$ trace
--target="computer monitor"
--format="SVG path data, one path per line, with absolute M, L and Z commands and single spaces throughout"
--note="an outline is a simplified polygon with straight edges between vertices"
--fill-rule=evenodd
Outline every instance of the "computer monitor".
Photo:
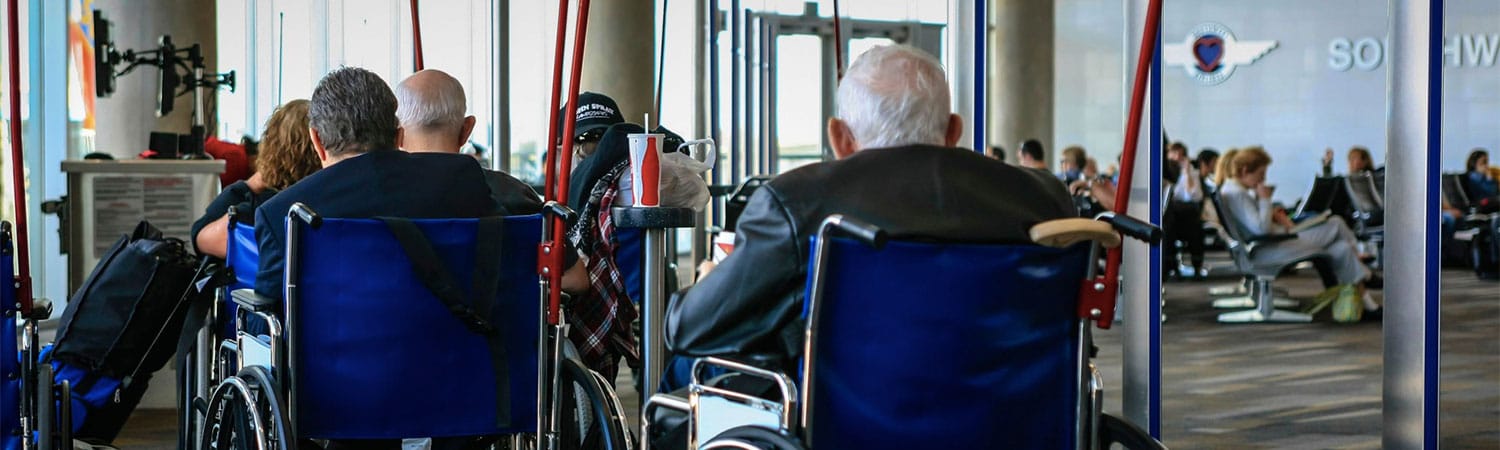
M 97 97 L 104 98 L 109 97 L 116 89 L 116 66 L 119 62 L 119 57 L 114 47 L 111 36 L 112 23 L 105 18 L 103 11 L 94 9 L 92 26 L 94 54 L 94 82 Z

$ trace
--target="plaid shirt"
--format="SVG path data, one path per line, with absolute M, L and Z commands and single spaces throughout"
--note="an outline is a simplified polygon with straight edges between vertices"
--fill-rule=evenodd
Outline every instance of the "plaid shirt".
M 614 260 L 614 227 L 610 211 L 619 192 L 617 182 L 628 166 L 628 160 L 616 166 L 596 183 L 577 223 L 569 230 L 568 237 L 573 246 L 585 252 L 584 264 L 589 276 L 591 289 L 588 293 L 574 298 L 570 307 L 569 322 L 573 329 L 569 336 L 579 351 L 586 366 L 598 372 L 610 381 L 617 375 L 619 357 L 623 355 L 631 366 L 639 366 L 640 356 L 631 327 L 638 314 L 625 288 L 622 275 Z

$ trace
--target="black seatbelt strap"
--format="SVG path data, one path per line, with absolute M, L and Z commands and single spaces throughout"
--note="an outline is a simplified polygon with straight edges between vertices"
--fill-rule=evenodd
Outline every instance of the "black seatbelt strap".
M 488 346 L 495 376 L 497 427 L 508 427 L 510 423 L 510 389 L 507 352 L 503 336 L 492 323 L 500 281 L 499 275 L 504 223 L 501 217 L 479 219 L 477 230 L 472 302 L 466 302 L 464 294 L 421 230 L 409 219 L 381 217 L 408 256 L 416 276 L 438 300 L 442 302 L 452 315 L 473 332 L 484 337 Z

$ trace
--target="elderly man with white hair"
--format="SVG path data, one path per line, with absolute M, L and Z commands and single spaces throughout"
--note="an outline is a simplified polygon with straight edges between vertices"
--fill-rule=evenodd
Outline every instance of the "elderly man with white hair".
M 747 354 L 795 355 L 802 333 L 793 324 L 802 306 L 810 238 L 826 215 L 845 214 L 885 229 L 893 237 L 993 243 L 1030 243 L 1028 229 L 1038 222 L 1077 215 L 1066 191 L 1049 173 L 1010 166 L 969 149 L 954 148 L 962 133 L 962 119 L 950 112 L 949 89 L 943 69 L 933 57 L 909 46 L 883 46 L 864 53 L 848 69 L 837 91 L 837 117 L 828 120 L 827 130 L 836 160 L 806 166 L 776 177 L 754 193 L 736 225 L 736 250 L 695 286 L 673 297 L 666 321 L 667 342 L 674 353 L 690 356 Z
M 442 71 L 429 69 L 420 71 L 406 78 L 396 87 L 395 94 L 398 103 L 397 116 L 401 127 L 396 143 L 399 148 L 412 153 L 447 153 L 458 154 L 472 132 L 476 122 L 475 117 L 466 114 L 466 100 L 463 87 L 459 81 Z M 540 212 L 542 204 L 539 196 L 526 184 L 503 172 L 484 170 L 492 198 L 504 215 L 522 215 Z

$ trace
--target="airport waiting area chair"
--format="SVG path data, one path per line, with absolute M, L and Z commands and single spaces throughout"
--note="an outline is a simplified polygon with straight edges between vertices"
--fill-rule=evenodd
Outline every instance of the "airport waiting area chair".
M 295 448 L 305 440 L 408 439 L 486 436 L 553 449 L 559 440 L 583 439 L 582 423 L 588 423 L 607 449 L 631 446 L 616 398 L 607 383 L 574 359 L 544 355 L 561 355 L 562 340 L 547 337 L 537 273 L 537 249 L 543 235 L 541 215 L 485 219 L 380 220 L 323 218 L 299 203 L 289 213 L 284 302 L 258 296 L 248 290 L 235 291 L 239 371 L 218 384 L 206 407 L 211 416 L 203 428 L 201 444 L 247 448 Z M 583 392 L 587 406 L 574 415 L 572 398 L 563 402 L 549 386 L 562 386 L 557 391 Z M 250 315 L 266 322 L 267 335 L 251 335 L 243 325 Z
M 1375 259 L 1370 264 L 1377 269 L 1382 266 L 1383 242 L 1384 236 L 1383 227 L 1384 211 L 1383 194 L 1375 182 L 1375 177 L 1371 174 L 1350 174 L 1344 178 L 1344 186 L 1348 194 L 1351 211 L 1353 230 L 1360 241 L 1369 243 Z
M 1128 448 L 1160 448 L 1160 444 L 1129 423 L 1102 413 L 1102 382 L 1090 361 L 1092 351 L 1091 324 L 1077 315 L 1080 286 L 1098 255 L 1088 243 L 1057 248 L 1034 245 L 998 245 L 901 240 L 888 242 L 881 230 L 837 215 L 827 218 L 814 242 L 806 303 L 803 310 L 805 344 L 797 373 L 779 373 L 723 358 L 702 358 L 695 363 L 687 398 L 659 393 L 648 402 L 648 419 L 658 409 L 675 409 L 687 415 L 687 448 L 1109 448 L 1107 442 L 1123 443 Z M 772 395 L 751 395 L 735 388 L 735 377 L 758 379 Z M 642 436 L 651 436 L 650 423 L 643 420 Z M 1118 245 L 1119 238 L 1104 225 L 1104 231 Z M 709 378 L 710 369 L 729 373 Z
M 1275 264 L 1255 264 L 1251 258 L 1258 246 L 1297 238 L 1296 234 L 1279 234 L 1256 236 L 1241 236 L 1239 232 L 1243 227 L 1236 223 L 1234 216 L 1227 214 L 1219 197 L 1211 195 L 1211 202 L 1221 222 L 1218 231 L 1226 242 L 1237 269 L 1251 278 L 1250 293 L 1253 309 L 1223 313 L 1218 316 L 1218 321 L 1223 323 L 1282 322 L 1304 323 L 1312 320 L 1310 315 L 1276 308 L 1295 305 L 1277 304 L 1273 283 L 1277 276 L 1285 269 L 1307 261 L 1327 260 L 1327 255 L 1315 255 L 1298 260 L 1280 261 Z

